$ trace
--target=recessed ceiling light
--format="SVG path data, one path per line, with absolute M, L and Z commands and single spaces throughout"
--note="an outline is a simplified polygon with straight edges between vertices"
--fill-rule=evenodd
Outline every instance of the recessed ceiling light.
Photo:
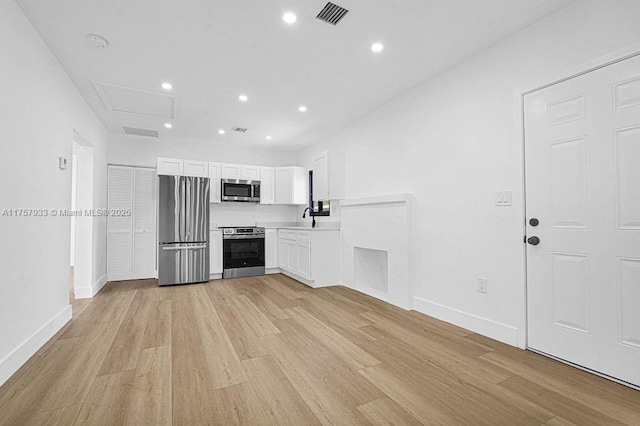
M 384 45 L 381 43 L 373 43 L 371 46 L 372 53 L 373 52 L 378 53 L 382 51 L 384 49 Z
M 166 123 L 165 122 L 164 127 L 168 129 L 172 128 L 172 124 L 170 123 Z
M 282 18 L 286 23 L 291 24 L 295 23 L 297 21 L 297 17 L 294 13 L 290 12 L 285 12 Z
M 307 107 L 305 106 L 301 106 L 297 109 L 301 112 L 305 112 L 307 111 Z
M 267 136 L 266 137 L 267 140 L 271 140 L 272 138 L 273 137 L 269 135 Z
M 242 95 L 238 95 L 240 96 L 238 97 L 240 101 L 244 102 L 248 101 L 248 96 L 243 94 L 240 94 Z
M 225 130 L 221 129 L 220 130 L 219 128 L 218 133 L 222 135 L 223 134 L 225 134 Z
M 163 82 L 161 85 L 162 88 L 166 90 L 171 90 L 172 88 L 173 87 L 171 83 L 167 82 Z

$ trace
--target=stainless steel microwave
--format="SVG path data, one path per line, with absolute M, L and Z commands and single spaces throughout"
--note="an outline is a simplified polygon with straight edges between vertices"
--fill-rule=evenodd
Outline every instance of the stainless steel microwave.
M 260 203 L 260 181 L 254 180 L 221 179 L 221 200 L 224 202 L 253 202 Z

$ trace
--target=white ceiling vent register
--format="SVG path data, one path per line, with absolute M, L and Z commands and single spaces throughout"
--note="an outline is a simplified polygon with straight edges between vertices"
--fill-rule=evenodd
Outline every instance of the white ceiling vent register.
M 142 136 L 159 138 L 159 134 L 158 131 L 149 129 L 136 128 L 123 126 L 123 129 L 126 134 L 131 135 Z
M 337 25 L 345 16 L 348 12 L 350 11 L 338 5 L 328 1 L 324 7 L 316 17 L 318 19 L 322 21 L 333 25 Z
M 107 109 L 114 112 L 134 114 L 156 117 L 167 119 L 175 119 L 176 104 L 177 98 L 163 93 L 159 93 L 129 88 L 100 82 L 92 81 L 97 92 Z
M 235 125 L 232 129 L 232 131 L 237 132 L 244 133 L 248 131 L 248 128 L 244 128 L 236 126 Z

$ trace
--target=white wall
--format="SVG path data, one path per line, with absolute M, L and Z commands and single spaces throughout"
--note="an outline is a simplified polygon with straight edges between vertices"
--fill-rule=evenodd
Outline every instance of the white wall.
M 226 135 L 221 139 L 212 140 L 204 139 L 170 138 L 155 138 L 135 136 L 120 134 L 111 134 L 109 143 L 108 160 L 110 164 L 156 167 L 156 157 L 180 158 L 185 159 L 270 166 L 285 166 L 296 165 L 297 159 L 296 152 L 265 147 L 263 149 L 234 143 L 228 139 L 234 135 Z
M 71 164 L 74 129 L 83 135 L 94 146 L 95 172 L 94 205 L 98 207 L 106 205 L 106 152 L 107 132 L 87 105 L 64 71 L 13 0 L 0 0 L 0 89 L 4 107 L 0 116 L 0 157 L 4 160 L 0 172 L 1 187 L 0 210 L 24 208 L 47 209 L 69 209 L 71 204 L 71 168 L 62 172 L 58 167 L 58 156 L 65 156 Z M 44 218 L 0 216 L 0 271 L 0 385 L 70 318 L 69 287 L 70 218 Z M 103 230 L 96 230 L 94 238 L 94 258 L 105 259 L 105 235 Z M 93 277 L 105 274 L 105 263 L 99 261 L 94 266 Z
M 296 207 L 287 205 L 264 205 L 252 203 L 246 203 L 227 202 L 210 204 L 210 221 L 213 227 L 216 225 L 220 227 L 227 226 L 252 226 L 259 222 L 262 224 L 278 222 L 291 222 L 295 223 L 298 219 Z
M 415 196 L 417 251 L 417 279 L 413 287 L 415 308 L 515 345 L 525 345 L 524 277 L 522 161 L 521 132 L 517 92 L 576 72 L 580 65 L 640 42 L 640 2 L 627 0 L 578 1 L 436 77 L 361 118 L 331 138 L 299 153 L 304 165 L 310 167 L 313 155 L 329 148 L 347 152 L 347 194 L 349 198 L 392 193 L 413 192 Z M 513 207 L 494 207 L 494 193 L 503 190 L 513 191 Z M 488 277 L 488 294 L 476 292 L 476 277 Z M 340 220 L 332 212 L 332 220 Z

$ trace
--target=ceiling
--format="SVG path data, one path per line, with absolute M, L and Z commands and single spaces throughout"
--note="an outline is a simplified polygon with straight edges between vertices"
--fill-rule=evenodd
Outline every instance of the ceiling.
M 123 133 L 123 126 L 159 131 L 159 137 L 200 138 L 266 147 L 273 146 L 295 149 L 327 137 L 353 120 L 466 58 L 568 4 L 571 0 L 344 0 L 334 2 L 350 11 L 336 27 L 314 18 L 327 2 L 309 0 L 16 0 L 102 122 L 112 133 Z M 87 40 L 87 34 L 97 34 L 109 40 L 108 48 L 98 49 Z M 299 19 L 292 26 L 283 22 L 282 16 L 285 11 L 294 11 Z M 376 41 L 384 44 L 383 52 L 373 53 L 370 47 Z M 168 92 L 161 88 L 161 82 L 171 82 L 174 88 Z M 245 133 L 230 132 L 233 126 L 249 128 Z M 238 101 L 239 94 L 248 94 L 248 102 Z M 309 110 L 303 114 L 297 110 L 303 104 Z M 167 130 L 163 123 L 170 123 L 174 126 Z M 223 128 L 227 134 L 217 134 Z

